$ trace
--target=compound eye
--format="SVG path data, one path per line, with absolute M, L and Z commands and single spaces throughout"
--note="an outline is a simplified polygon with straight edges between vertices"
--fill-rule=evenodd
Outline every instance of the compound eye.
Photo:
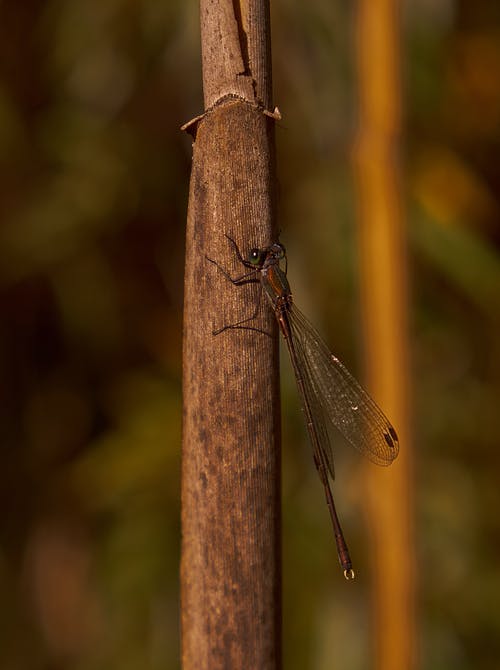
M 258 265 L 261 261 L 261 250 L 256 248 L 250 250 L 249 255 L 249 262 L 255 265 Z

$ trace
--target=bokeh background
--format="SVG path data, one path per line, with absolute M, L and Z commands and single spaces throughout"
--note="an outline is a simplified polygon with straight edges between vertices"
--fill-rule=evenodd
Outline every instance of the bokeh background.
M 0 3 L 0 666 L 10 670 L 179 669 L 178 593 L 181 408 L 181 355 L 184 234 L 192 143 L 178 128 L 202 110 L 201 69 L 197 3 L 178 0 L 27 0 Z M 500 418 L 500 5 L 492 0 L 413 0 L 404 6 L 401 34 L 404 110 L 401 175 L 408 242 L 409 299 L 417 541 L 417 616 L 420 668 L 493 670 L 500 659 L 500 488 L 498 483 Z M 277 128 L 280 226 L 289 257 L 289 275 L 298 302 L 344 361 L 362 378 L 358 271 L 352 155 L 357 106 L 352 34 L 353 14 L 341 2 L 273 0 L 274 93 L 284 119 Z M 356 455 L 339 453 L 337 497 L 352 551 L 361 567 L 355 584 L 346 584 L 339 573 L 327 515 L 298 408 L 291 371 L 283 364 L 284 655 L 286 669 L 368 668 L 371 664 L 369 538 L 360 508 L 362 492 L 351 485 L 360 462 Z

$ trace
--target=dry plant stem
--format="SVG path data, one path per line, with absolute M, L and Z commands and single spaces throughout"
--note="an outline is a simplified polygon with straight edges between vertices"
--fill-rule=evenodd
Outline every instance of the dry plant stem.
M 269 5 L 268 0 L 200 0 L 203 83 L 205 109 L 209 109 L 220 99 L 231 94 L 248 101 L 262 105 L 266 109 L 270 109 L 272 94 Z
M 397 430 L 402 448 L 398 460 L 388 471 L 366 471 L 367 507 L 368 523 L 373 532 L 374 564 L 373 618 L 376 667 L 385 670 L 411 669 L 415 667 L 415 552 L 414 548 L 410 420 L 409 415 L 409 374 L 406 257 L 404 218 L 400 197 L 398 142 L 400 131 L 401 88 L 399 78 L 400 53 L 398 39 L 398 0 L 363 0 L 358 6 L 356 29 L 360 104 L 359 111 L 359 133 L 355 150 L 358 188 L 362 302 L 368 371 L 368 385 L 375 398 L 386 410 Z
M 254 325 L 264 331 L 228 329 L 215 336 L 213 331 L 251 316 L 259 300 L 260 285 L 234 286 L 207 257 L 215 260 L 233 276 L 241 275 L 241 266 L 225 234 L 230 235 L 242 251 L 267 245 L 275 239 L 274 219 L 274 121 L 262 112 L 270 103 L 270 71 L 263 72 L 269 65 L 267 3 L 201 0 L 204 93 L 207 112 L 190 128 L 195 136 L 187 223 L 183 354 L 184 402 L 182 480 L 182 533 L 181 592 L 182 662 L 184 670 L 223 668 L 279 669 L 281 661 L 280 584 L 280 492 L 278 354 L 275 319 L 263 301 Z

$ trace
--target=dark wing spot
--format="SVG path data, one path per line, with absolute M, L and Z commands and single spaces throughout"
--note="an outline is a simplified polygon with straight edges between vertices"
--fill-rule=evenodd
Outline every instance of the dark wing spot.
M 392 430 L 391 432 L 390 430 L 391 434 L 387 433 L 384 433 L 384 437 L 386 442 L 391 449 L 395 448 L 395 444 L 392 437 Z
M 389 428 L 390 435 L 396 444 L 398 442 L 398 438 L 397 434 L 395 430 L 391 425 Z

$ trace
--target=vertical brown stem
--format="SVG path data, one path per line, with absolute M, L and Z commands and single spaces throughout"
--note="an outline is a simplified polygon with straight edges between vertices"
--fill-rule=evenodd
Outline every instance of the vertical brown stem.
M 387 471 L 375 471 L 371 467 L 366 473 L 367 502 L 366 513 L 373 534 L 374 556 L 374 637 L 376 645 L 376 667 L 387 670 L 415 667 L 415 573 L 410 422 L 409 417 L 409 384 L 406 255 L 404 219 L 400 193 L 398 143 L 401 130 L 401 90 L 399 76 L 400 51 L 398 26 L 399 4 L 396 0 L 361 0 L 358 9 L 356 28 L 356 49 L 359 83 L 359 131 L 355 152 L 358 182 L 359 228 L 362 297 L 369 385 L 374 396 L 394 422 L 399 435 L 401 449 L 399 459 Z
M 274 121 L 262 112 L 271 105 L 269 17 L 267 1 L 201 0 L 204 97 L 207 112 L 196 126 L 187 225 L 184 324 L 184 422 L 183 426 L 181 594 L 182 658 L 184 670 L 211 668 L 280 668 L 280 513 L 278 359 L 276 328 L 273 315 L 261 299 L 257 319 L 250 325 L 261 330 L 228 329 L 214 337 L 213 330 L 251 316 L 260 300 L 260 285 L 234 286 L 207 257 L 215 260 L 234 277 L 245 273 L 226 234 L 235 240 L 243 255 L 251 248 L 268 245 L 275 237 L 274 184 Z

